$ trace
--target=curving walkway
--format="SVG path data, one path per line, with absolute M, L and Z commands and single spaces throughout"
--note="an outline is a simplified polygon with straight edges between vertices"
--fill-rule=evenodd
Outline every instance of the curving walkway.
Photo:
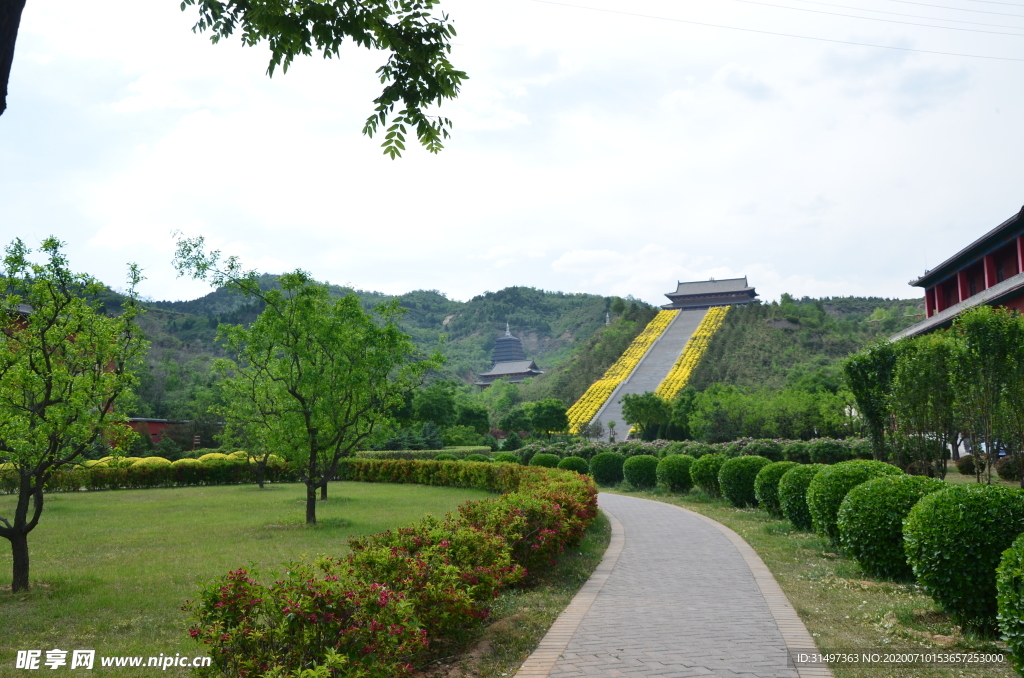
M 753 678 L 831 678 L 826 668 L 793 668 L 786 651 L 814 649 L 814 642 L 766 567 L 748 544 L 723 525 L 679 507 L 655 501 L 602 493 L 598 502 L 612 522 L 612 540 L 601 563 L 516 675 L 520 678 L 600 678 L 626 676 Z

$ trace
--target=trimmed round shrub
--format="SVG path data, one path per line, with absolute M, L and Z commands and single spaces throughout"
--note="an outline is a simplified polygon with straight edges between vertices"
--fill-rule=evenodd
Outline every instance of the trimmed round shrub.
M 441 461 L 456 461 L 459 459 L 455 455 L 448 453 L 440 453 L 434 457 L 434 460 Z
M 105 467 L 106 463 L 102 461 L 98 460 L 86 460 L 82 462 L 82 466 L 86 468 L 99 467 Z M 0 471 L 8 470 L 8 468 L 12 470 L 14 468 L 13 464 L 0 464 Z
M 754 494 L 759 506 L 775 517 L 782 517 L 782 513 L 778 493 L 778 484 L 783 475 L 790 469 L 797 465 L 796 462 L 786 461 L 778 461 L 761 467 L 754 481 Z
M 790 441 L 785 447 L 783 452 L 785 461 L 793 461 L 802 464 L 811 464 L 810 453 L 810 442 L 797 440 L 795 441 Z
M 796 528 L 809 531 L 812 527 L 812 521 L 806 498 L 807 489 L 814 477 L 828 466 L 820 464 L 799 464 L 785 472 L 779 481 L 778 488 L 779 503 L 783 514 Z
M 956 468 L 960 474 L 970 476 L 974 475 L 978 472 L 983 472 L 985 468 L 985 463 L 983 459 L 979 459 L 977 464 L 981 468 L 976 470 L 975 459 L 973 455 L 966 455 L 961 457 L 955 463 Z
M 550 468 L 556 468 L 560 461 L 559 457 L 555 454 L 543 453 L 535 454 L 531 459 L 529 463 L 530 466 L 540 466 Z
M 234 459 L 242 461 L 248 461 L 249 457 L 248 453 L 245 451 L 236 451 L 231 453 L 227 456 Z
M 999 477 L 1006 481 L 1014 481 L 1018 480 L 1018 466 L 1016 458 L 1010 454 L 1001 458 L 995 465 L 995 469 Z
M 864 570 L 873 576 L 894 579 L 906 579 L 913 576 L 903 546 L 903 521 L 914 505 L 924 496 L 949 486 L 944 482 L 923 476 L 902 475 L 875 478 L 851 489 L 841 504 L 837 517 L 841 548 L 853 557 Z
M 841 503 L 851 489 L 873 478 L 885 475 L 904 475 L 900 469 L 884 462 L 863 460 L 852 460 L 842 462 L 829 466 L 813 478 L 807 490 L 807 503 L 815 532 L 828 539 L 834 544 L 838 544 L 839 536 L 836 518 Z
M 229 456 L 222 453 L 207 453 L 197 458 L 202 463 L 206 463 L 216 461 L 230 461 L 231 459 Z
M 170 465 L 178 467 L 184 466 L 197 467 L 203 465 L 199 460 L 190 458 L 183 458 L 172 462 L 173 463 Z
M 1013 542 L 1012 546 L 1003 553 L 996 574 L 998 622 L 1002 638 L 1007 644 L 1011 661 L 1018 674 L 1024 675 L 1024 533 Z
M 690 471 L 691 467 L 695 460 L 687 455 L 676 454 L 676 455 L 667 456 L 659 461 L 656 470 L 656 478 L 658 483 L 666 486 L 670 491 L 686 493 L 694 486 Z
M 1002 486 L 975 485 L 955 485 L 923 497 L 910 511 L 904 523 L 904 543 L 908 561 L 919 585 L 959 624 L 986 628 L 994 625 L 997 612 L 996 570 L 1002 554 L 1024 530 L 1024 492 Z
M 777 462 L 783 460 L 783 447 L 780 442 L 770 439 L 756 439 L 749 442 L 743 450 L 743 454 L 755 456 L 761 456 L 766 458 L 773 462 Z
M 563 459 L 558 463 L 557 468 L 562 469 L 571 470 L 583 475 L 587 475 L 589 472 L 589 463 L 583 458 L 574 456 L 570 456 Z
M 170 466 L 172 462 L 162 457 L 147 457 L 138 460 L 131 464 L 134 467 L 149 467 Z
M 620 453 L 614 452 L 606 452 L 595 455 L 590 462 L 590 472 L 597 484 L 607 486 L 617 484 L 623 480 L 623 467 L 625 460 L 625 456 Z
M 768 458 L 757 456 L 741 456 L 725 461 L 721 466 L 718 479 L 721 492 L 732 505 L 737 507 L 756 506 L 757 502 L 754 485 L 756 477 L 762 468 L 772 463 Z
M 833 464 L 851 459 L 852 455 L 848 446 L 841 441 L 828 438 L 823 438 L 810 441 L 809 448 L 810 461 L 814 463 Z
M 504 463 L 510 463 L 519 464 L 519 457 L 513 453 L 501 452 L 503 453 L 496 454 L 493 458 L 495 462 Z
M 721 467 L 726 460 L 725 456 L 715 453 L 710 454 L 706 454 L 695 460 L 690 469 L 691 477 L 695 485 L 708 493 L 718 495 L 720 491 L 718 478 Z
M 464 461 L 479 462 L 491 462 L 493 461 L 491 457 L 486 455 L 480 454 L 470 454 L 464 458 Z
M 635 487 L 645 489 L 654 487 L 657 483 L 657 477 L 656 472 L 659 461 L 654 455 L 636 455 L 630 457 L 624 462 L 623 469 L 623 473 L 625 480 Z

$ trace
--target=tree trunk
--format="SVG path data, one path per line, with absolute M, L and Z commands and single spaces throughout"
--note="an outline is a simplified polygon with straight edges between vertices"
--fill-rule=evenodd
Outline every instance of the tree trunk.
M 18 532 L 10 538 L 13 560 L 12 592 L 16 593 L 24 590 L 28 590 L 29 586 L 29 552 L 28 547 L 27 534 Z
M 316 487 L 311 483 L 307 483 L 306 512 L 306 524 L 316 524 Z
M 256 471 L 257 481 L 259 489 L 264 489 L 264 476 L 266 464 L 266 461 L 261 463 L 257 463 Z
M 323 501 L 327 499 L 327 483 L 326 478 L 323 484 L 320 489 L 320 500 Z
M 6 101 L 8 90 L 8 83 L 13 61 L 16 40 L 24 7 L 26 0 L 0 0 L 0 116 L 6 109 Z

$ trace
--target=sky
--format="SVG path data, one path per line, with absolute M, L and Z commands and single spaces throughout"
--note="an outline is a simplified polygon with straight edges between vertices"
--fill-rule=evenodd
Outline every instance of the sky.
M 177 278 L 171 265 L 176 235 L 197 236 L 262 273 L 304 269 L 323 281 L 390 293 L 433 288 L 458 301 L 513 285 L 639 298 L 659 305 L 677 281 L 746 276 L 765 301 L 781 295 L 921 297 L 908 283 L 1021 209 L 1023 203 L 1024 1 L 956 0 L 565 0 L 441 0 L 457 31 L 451 61 L 470 75 L 459 96 L 438 110 L 454 122 L 453 136 L 438 156 L 414 146 L 394 161 L 360 131 L 381 86 L 374 73 L 386 54 L 346 47 L 338 59 L 298 58 L 287 74 L 265 75 L 269 50 L 192 33 L 196 10 L 181 11 L 177 0 L 108 0 L 100 5 L 72 0 L 28 0 L 17 44 L 7 111 L 0 119 L 0 241 L 22 238 L 30 247 L 52 234 L 64 241 L 71 265 L 120 290 L 130 261 L 144 268 L 143 296 L 154 299 L 192 299 L 210 291 L 205 282 Z

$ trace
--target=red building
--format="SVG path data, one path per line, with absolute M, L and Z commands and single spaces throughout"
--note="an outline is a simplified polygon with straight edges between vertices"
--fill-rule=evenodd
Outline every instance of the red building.
M 145 418 L 130 418 L 128 424 L 141 436 L 148 436 L 154 446 L 158 445 L 166 434 L 168 428 L 177 425 L 190 423 L 188 420 L 176 420 Z
M 911 281 L 910 285 L 923 288 L 925 293 L 926 319 L 895 335 L 894 339 L 917 335 L 950 325 L 954 317 L 963 311 L 982 304 L 1005 307 L 1024 312 L 1024 236 L 1024 208 L 1019 212 L 916 280 Z

